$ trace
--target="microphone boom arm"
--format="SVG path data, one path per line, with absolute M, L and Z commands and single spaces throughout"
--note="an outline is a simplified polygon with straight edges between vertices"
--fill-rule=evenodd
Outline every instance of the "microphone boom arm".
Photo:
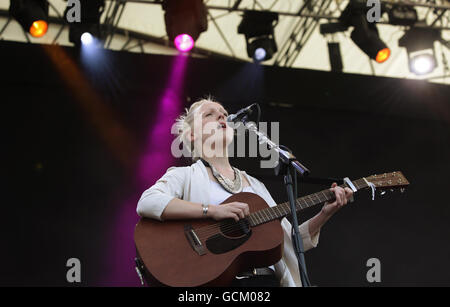
M 268 145 L 269 149 L 274 151 L 278 153 L 280 161 L 286 165 L 290 165 L 302 176 L 307 176 L 310 172 L 305 166 L 300 163 L 294 155 L 290 152 L 282 149 L 276 144 L 264 133 L 258 129 L 254 122 L 247 122 L 244 117 L 242 120 L 246 128 L 246 129 L 256 134 L 259 140 L 259 144 L 264 144 Z

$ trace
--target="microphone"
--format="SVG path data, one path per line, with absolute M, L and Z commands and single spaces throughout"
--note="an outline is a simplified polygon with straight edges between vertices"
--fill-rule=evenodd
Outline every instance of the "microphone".
M 241 122 L 244 118 L 245 117 L 249 115 L 253 112 L 252 109 L 256 104 L 257 103 L 255 103 L 251 105 L 238 111 L 238 112 L 234 114 L 230 114 L 227 118 L 227 122 L 238 123 L 236 122 Z

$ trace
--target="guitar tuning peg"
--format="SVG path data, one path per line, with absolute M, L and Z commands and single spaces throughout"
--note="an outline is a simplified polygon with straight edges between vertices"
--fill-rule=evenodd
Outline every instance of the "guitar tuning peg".
M 402 193 L 406 192 L 405 191 L 405 188 L 401 188 L 400 191 Z
M 390 192 L 394 192 L 394 190 L 392 189 L 390 189 Z
M 380 194 L 382 197 L 385 193 L 386 195 L 386 191 L 381 191 Z

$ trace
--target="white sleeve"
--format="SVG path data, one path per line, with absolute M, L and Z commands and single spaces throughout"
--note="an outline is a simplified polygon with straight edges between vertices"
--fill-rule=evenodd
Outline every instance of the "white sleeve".
M 299 225 L 299 232 L 302 239 L 303 244 L 303 248 L 305 252 L 313 248 L 317 247 L 319 241 L 320 231 L 320 229 L 312 238 L 309 231 L 309 220 L 308 220 Z M 288 233 L 291 239 L 292 225 L 285 217 L 286 222 L 284 224 L 285 231 Z
M 137 205 L 137 214 L 142 217 L 146 217 L 161 220 L 161 216 L 165 208 L 170 201 L 175 198 L 182 198 L 183 194 L 185 179 L 186 167 L 170 167 L 167 171 L 155 184 L 145 191 L 143 193 Z

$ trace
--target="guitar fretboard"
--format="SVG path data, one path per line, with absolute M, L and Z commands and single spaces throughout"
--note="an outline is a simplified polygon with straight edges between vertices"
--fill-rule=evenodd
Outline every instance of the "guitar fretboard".
M 255 226 L 269 222 L 273 220 L 278 219 L 289 216 L 291 213 L 290 206 L 289 202 L 285 202 L 276 206 L 268 208 L 255 212 L 251 213 L 248 219 L 250 223 L 250 226 Z M 305 196 L 296 199 L 296 208 L 297 212 L 304 209 L 309 208 L 316 205 L 321 204 L 327 201 L 333 201 L 336 199 L 334 193 L 328 189 Z M 369 187 L 364 178 L 353 181 L 352 182 L 356 189 L 359 190 L 364 189 Z M 345 183 L 339 187 L 347 187 L 349 186 Z

